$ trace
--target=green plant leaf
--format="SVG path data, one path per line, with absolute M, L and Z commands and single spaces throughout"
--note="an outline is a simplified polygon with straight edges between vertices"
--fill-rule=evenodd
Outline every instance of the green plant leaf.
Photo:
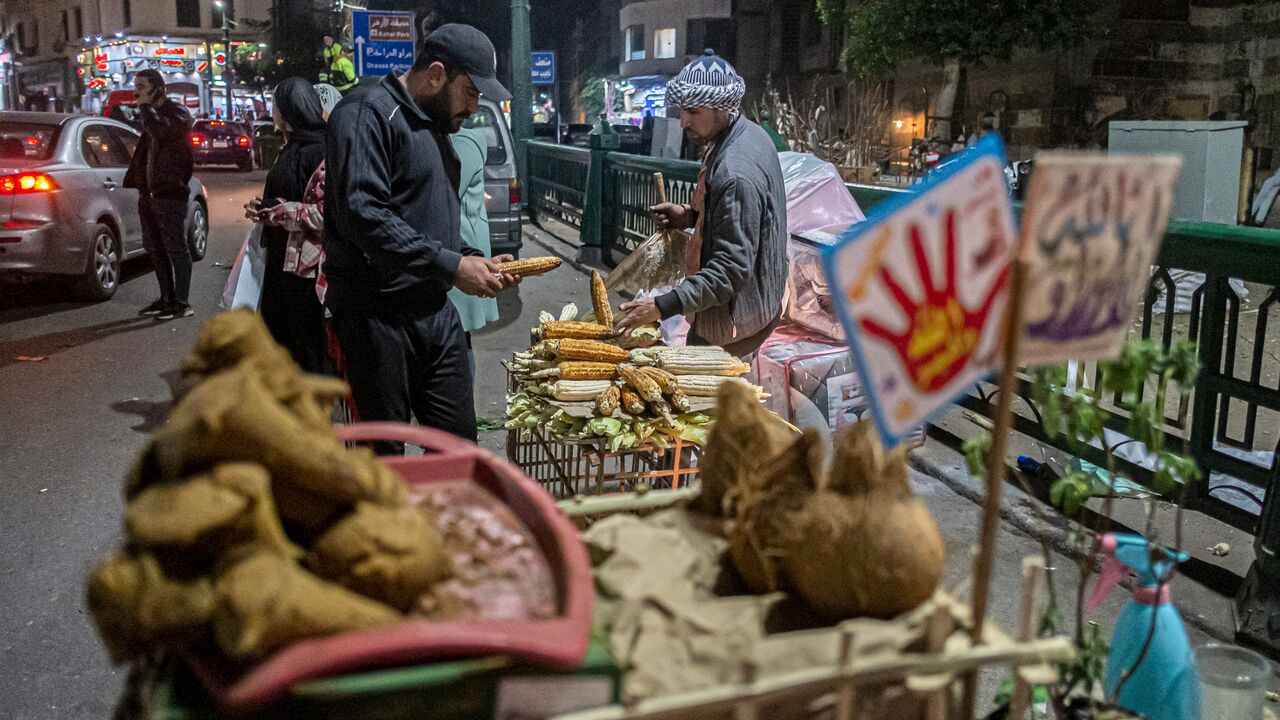
M 992 436 L 988 433 L 982 432 L 966 439 L 961 447 L 966 460 L 967 469 L 971 477 L 981 479 L 985 478 L 986 455 L 990 450 L 992 443 Z

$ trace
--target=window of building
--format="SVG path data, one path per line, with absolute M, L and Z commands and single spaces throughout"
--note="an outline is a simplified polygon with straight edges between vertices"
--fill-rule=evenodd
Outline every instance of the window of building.
M 676 40 L 676 32 L 674 28 L 665 28 L 654 31 L 654 58 L 660 59 L 673 58 L 676 56 L 675 46 Z
M 76 39 L 83 37 L 84 33 L 82 8 L 78 6 L 74 8 L 74 25 L 75 31 L 74 36 Z
M 24 52 L 26 45 L 26 41 L 25 24 L 20 22 L 16 24 L 15 34 L 19 53 Z
M 627 28 L 624 32 L 624 57 L 626 61 L 644 60 L 646 57 L 645 29 L 643 25 L 634 25 Z
M 175 0 L 176 8 L 176 24 L 180 27 L 201 27 L 199 13 L 199 0 Z
M 69 11 L 63 10 L 61 13 L 61 34 L 59 39 L 65 42 L 70 39 Z
M 131 27 L 132 25 L 131 0 L 122 0 L 122 13 L 123 23 L 125 27 Z
M 686 44 L 685 53 L 689 55 L 701 55 L 705 49 L 715 50 L 720 56 L 725 56 L 729 53 L 731 42 L 732 20 L 728 18 L 701 18 L 688 20 L 686 28 Z
M 226 18 L 230 21 L 234 21 L 236 16 L 235 5 L 234 0 L 223 0 L 223 8 L 220 9 L 216 4 L 211 5 L 212 11 L 211 17 L 212 21 L 212 27 L 219 28 L 222 26 L 223 15 L 222 14 L 225 10 Z

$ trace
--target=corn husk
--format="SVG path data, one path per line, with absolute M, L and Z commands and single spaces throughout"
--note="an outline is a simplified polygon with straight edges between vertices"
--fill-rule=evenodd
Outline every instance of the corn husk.
M 655 233 L 642 243 L 617 265 L 604 281 L 608 291 L 632 293 L 674 285 L 685 277 L 685 258 L 691 239 L 690 235 L 680 230 L 666 229 Z M 655 173 L 659 203 L 667 202 L 664 182 L 661 173 Z

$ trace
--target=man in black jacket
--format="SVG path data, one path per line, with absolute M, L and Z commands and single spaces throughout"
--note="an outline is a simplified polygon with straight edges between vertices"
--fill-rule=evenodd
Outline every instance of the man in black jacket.
M 488 259 L 461 240 L 459 199 L 460 164 L 447 137 L 477 110 L 480 93 L 500 102 L 511 97 L 495 78 L 495 51 L 487 36 L 470 26 L 452 24 L 439 27 L 424 40 L 412 69 L 403 76 L 390 75 L 358 95 L 343 100 L 331 114 L 328 127 L 325 200 L 327 305 L 331 312 L 359 420 L 409 421 L 411 413 L 421 423 L 473 441 L 477 438 L 473 381 L 462 324 L 446 293 L 452 286 L 474 296 L 489 297 L 519 281 L 498 271 L 497 263 L 512 259 L 508 255 Z M 402 445 L 384 444 L 378 452 L 402 452 Z
M 193 159 L 188 137 L 193 120 L 186 108 L 168 98 L 164 79 L 158 71 L 147 69 L 136 74 L 134 94 L 138 102 L 142 127 L 142 138 L 135 151 L 124 181 L 124 187 L 139 189 L 139 209 L 144 245 L 153 263 L 160 288 L 160 298 L 141 310 L 139 314 L 165 319 L 191 316 L 194 312 L 188 302 L 193 262 L 184 232 L 190 198 L 188 185 L 193 173 Z

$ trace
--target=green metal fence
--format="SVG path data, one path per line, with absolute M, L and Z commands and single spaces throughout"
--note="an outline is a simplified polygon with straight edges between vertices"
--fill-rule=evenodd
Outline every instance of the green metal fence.
M 1179 339 L 1197 340 L 1204 369 L 1194 391 L 1170 391 L 1166 420 L 1171 436 L 1184 439 L 1208 478 L 1188 500 L 1187 505 L 1251 532 L 1257 526 L 1262 505 L 1280 506 L 1273 496 L 1280 473 L 1274 458 L 1280 443 L 1280 331 L 1270 320 L 1280 304 L 1280 231 L 1199 223 L 1171 222 L 1134 336 L 1153 337 L 1166 346 Z M 599 203 L 601 223 L 595 242 L 600 257 L 617 259 L 655 230 L 645 208 L 657 201 L 653 172 L 663 172 L 671 201 L 686 202 L 697 175 L 698 163 L 657 159 L 604 151 L 573 150 L 535 141 L 529 145 L 534 207 L 570 222 L 582 215 L 584 204 Z M 1039 416 L 1024 379 L 1015 427 L 1047 445 L 1058 446 L 1062 440 L 1045 437 L 1036 420 Z M 1173 308 L 1174 276 L 1181 271 L 1203 273 L 1203 279 L 1183 280 L 1180 285 L 1192 295 L 1190 313 L 1156 312 L 1163 305 Z M 864 211 L 905 190 L 851 184 L 849 190 Z M 983 416 L 993 409 L 993 386 L 981 385 L 958 403 Z M 1103 403 L 1110 414 L 1109 427 L 1118 431 L 1124 427 L 1126 409 L 1113 397 Z M 604 166 L 600 188 L 588 189 L 584 164 L 597 160 Z M 1120 466 L 1138 481 L 1150 481 L 1151 470 L 1122 459 Z M 1243 280 L 1250 294 L 1247 304 L 1227 280 Z M 1097 365 L 1088 363 L 1080 371 L 1097 387 Z M 1085 450 L 1084 459 L 1103 465 L 1102 450 Z M 544 167 L 549 177 L 537 177 Z M 584 243 L 592 237 L 583 232 Z

